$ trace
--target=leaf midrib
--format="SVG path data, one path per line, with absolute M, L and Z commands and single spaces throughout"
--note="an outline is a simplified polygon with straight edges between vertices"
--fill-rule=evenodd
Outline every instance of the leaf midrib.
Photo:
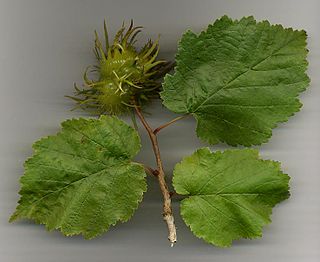
M 89 177 L 98 175 L 104 171 L 108 169 L 108 170 L 113 167 L 117 166 L 118 168 L 118 165 L 114 164 L 116 165 L 106 166 L 104 168 L 96 172 L 83 177 L 78 180 L 72 182 L 64 186 L 63 187 L 53 191 L 51 191 L 47 193 L 43 196 L 41 198 L 37 199 L 31 203 L 30 204 L 29 206 L 25 206 L 24 211 L 26 208 L 30 208 L 31 211 L 35 205 L 40 201 L 41 201 L 47 197 L 53 194 L 64 190 L 70 186 L 82 181 L 85 179 L 89 178 Z
M 219 89 L 214 92 L 210 95 L 198 106 L 190 113 L 196 113 L 205 103 L 211 99 L 216 95 L 222 90 L 223 90 L 229 85 L 233 82 L 235 81 L 243 75 L 249 72 L 255 67 L 259 65 L 265 61 L 273 56 L 283 48 L 287 46 L 292 42 L 297 39 L 300 35 L 299 35 L 295 37 L 294 37 L 284 45 L 277 49 L 272 53 L 266 57 L 259 61 L 255 64 L 251 66 L 247 69 L 230 80 L 224 85 Z

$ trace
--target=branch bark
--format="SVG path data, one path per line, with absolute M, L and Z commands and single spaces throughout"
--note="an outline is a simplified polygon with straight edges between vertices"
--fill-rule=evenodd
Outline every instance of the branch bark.
M 165 175 L 161 158 L 160 151 L 156 135 L 145 119 L 139 107 L 135 106 L 136 112 L 140 120 L 147 132 L 151 141 L 157 165 L 157 172 L 158 170 L 157 177 L 158 181 L 163 197 L 163 218 L 167 225 L 168 231 L 168 239 L 173 247 L 174 243 L 175 245 L 177 239 L 176 234 L 176 229 L 173 216 L 171 202 L 171 196 L 166 183 L 165 179 Z

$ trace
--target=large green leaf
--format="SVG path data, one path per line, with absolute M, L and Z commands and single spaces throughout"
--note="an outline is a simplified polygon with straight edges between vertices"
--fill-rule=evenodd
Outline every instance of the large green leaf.
M 101 116 L 100 119 L 76 119 L 68 120 L 62 123 L 62 130 L 57 135 L 44 138 L 34 144 L 34 155 L 25 162 L 25 174 L 21 178 L 21 187 L 19 204 L 10 221 L 23 218 L 32 219 L 38 223 L 45 224 L 48 230 L 59 229 L 66 235 L 83 234 L 85 238 L 91 238 L 104 232 L 112 225 L 119 221 L 127 221 L 132 215 L 142 198 L 143 193 L 146 189 L 145 174 L 143 167 L 139 164 L 130 162 L 130 159 L 136 155 L 140 148 L 140 140 L 136 131 L 115 117 Z
M 222 141 L 232 145 L 240 144 L 247 146 L 261 144 L 269 139 L 276 124 L 285 121 L 302 107 L 297 97 L 308 85 L 309 79 L 305 72 L 307 67 L 306 32 L 289 29 L 285 29 L 280 25 L 270 25 L 268 21 L 256 22 L 253 17 L 249 17 L 233 21 L 225 15 L 198 35 L 190 31 L 186 32 L 180 41 L 176 58 L 177 65 L 174 74 L 165 76 L 164 89 L 161 95 L 164 105 L 169 109 L 177 113 L 190 113 L 197 119 L 197 135 L 212 144 Z
M 194 234 L 199 237 L 212 244 L 223 247 L 230 246 L 233 240 L 241 238 L 253 238 L 260 237 L 262 233 L 262 227 L 270 222 L 270 215 L 272 211 L 272 207 L 289 196 L 288 185 L 289 177 L 281 172 L 279 163 L 272 161 L 259 159 L 258 152 L 252 149 L 236 150 L 227 150 L 223 152 L 219 152 L 211 153 L 209 149 L 204 148 L 198 150 L 192 155 L 183 159 L 181 163 L 177 164 L 174 170 L 173 184 L 177 194 L 189 196 L 181 202 L 181 215 Z

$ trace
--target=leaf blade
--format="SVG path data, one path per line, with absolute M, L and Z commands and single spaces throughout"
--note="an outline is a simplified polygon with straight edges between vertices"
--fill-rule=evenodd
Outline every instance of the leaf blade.
M 188 197 L 181 201 L 181 215 L 186 224 L 190 227 L 192 232 L 197 236 L 212 244 L 222 247 L 226 247 L 230 246 L 233 240 L 241 238 L 256 238 L 262 236 L 262 227 L 271 222 L 270 215 L 274 206 L 289 197 L 289 187 L 288 185 L 289 177 L 281 172 L 279 163 L 272 161 L 259 159 L 258 152 L 250 149 L 240 150 L 227 150 L 223 152 L 219 152 L 211 153 L 209 149 L 205 148 L 198 150 L 192 155 L 183 159 L 181 163 L 177 164 L 174 170 L 173 185 L 177 193 Z
M 188 30 L 183 36 L 179 44 L 176 60 L 175 74 L 166 76 L 161 94 L 164 106 L 177 113 L 192 113 L 197 121 L 197 135 L 202 139 L 212 144 L 223 142 L 234 146 L 239 144 L 247 146 L 260 144 L 265 142 L 271 137 L 272 131 L 278 123 L 287 121 L 290 116 L 299 111 L 301 104 L 297 98 L 300 92 L 304 91 L 310 80 L 306 73 L 307 65 L 306 32 L 286 29 L 279 25 L 271 25 L 266 21 L 257 23 L 252 16 L 233 21 L 225 16 L 218 20 L 198 35 Z
M 111 225 L 115 225 L 118 221 L 125 222 L 132 216 L 146 190 L 145 173 L 142 166 L 129 160 L 140 150 L 140 139 L 136 132 L 130 127 L 115 117 L 102 116 L 98 119 L 76 119 L 68 120 L 62 123 L 62 130 L 57 135 L 44 138 L 34 144 L 34 155 L 25 162 L 25 174 L 21 178 L 21 185 L 19 205 L 10 219 L 12 221 L 23 218 L 32 219 L 38 223 L 45 224 L 48 230 L 58 229 L 65 235 L 83 234 L 85 238 L 92 238 L 108 230 Z

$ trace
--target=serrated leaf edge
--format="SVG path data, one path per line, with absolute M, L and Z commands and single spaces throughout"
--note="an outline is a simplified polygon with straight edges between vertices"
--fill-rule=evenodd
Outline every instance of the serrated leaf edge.
M 90 239 L 94 238 L 103 234 L 109 230 L 110 226 L 114 226 L 120 222 L 122 223 L 126 222 L 132 218 L 140 203 L 142 202 L 144 193 L 147 191 L 147 185 L 144 179 L 144 188 L 141 192 L 139 199 L 136 201 L 136 205 L 130 208 L 131 210 L 130 215 L 126 217 L 120 219 L 111 224 L 106 228 L 102 230 L 98 233 L 89 237 L 88 238 L 86 232 L 80 230 L 72 233 L 66 233 L 61 230 L 61 225 L 53 228 L 48 228 L 46 224 L 38 219 L 34 217 L 24 216 L 19 215 L 17 210 L 11 215 L 8 222 L 11 223 L 21 219 L 26 219 L 31 220 L 40 225 L 44 225 L 47 231 L 50 232 L 54 230 L 58 230 L 64 235 L 68 237 L 81 234 L 86 239 Z M 135 130 L 130 126 L 125 123 L 125 122 L 114 116 L 101 115 L 98 119 L 93 117 L 87 118 L 79 117 L 81 118 L 74 118 L 68 119 L 60 123 L 60 130 L 55 135 L 51 135 L 45 136 L 41 138 L 34 142 L 32 146 L 33 150 L 33 154 L 25 160 L 24 165 L 25 171 L 23 175 L 19 179 L 20 186 L 22 184 L 22 180 L 25 175 L 27 166 L 26 167 L 27 162 L 35 157 L 39 153 L 40 149 L 36 148 L 36 145 L 46 140 L 57 136 L 61 134 L 64 130 L 64 124 L 74 120 L 79 121 L 83 120 L 86 121 L 91 120 L 100 121 L 104 119 L 111 118 L 121 122 L 127 125 L 130 129 Z M 126 158 L 130 163 L 131 165 L 135 165 L 140 166 L 144 175 L 143 178 L 147 177 L 146 176 L 143 165 L 136 162 L 130 161 L 130 158 Z M 135 155 L 138 153 L 141 147 L 141 141 L 140 137 L 137 132 L 134 132 L 139 142 L 139 147 L 134 154 Z M 18 193 L 22 197 L 22 186 Z M 19 198 L 17 208 L 23 199 Z
M 208 243 L 222 248 L 226 248 L 231 247 L 233 242 L 242 239 L 257 239 L 262 237 L 263 233 L 264 227 L 272 222 L 272 215 L 274 207 L 290 197 L 290 184 L 289 186 L 290 177 L 289 175 L 281 171 L 281 163 L 278 161 L 270 160 L 261 158 L 257 149 L 248 148 L 240 149 L 229 149 L 222 151 L 218 151 L 212 152 L 209 147 L 204 147 L 198 149 L 192 154 L 183 158 L 179 163 L 177 163 L 174 169 L 175 170 L 177 166 L 181 166 L 182 162 L 191 157 L 199 151 L 205 150 L 209 153 L 222 155 L 226 152 L 237 151 L 247 151 L 251 152 L 255 155 L 255 159 L 264 162 L 271 162 L 277 167 L 278 171 L 278 175 L 282 175 L 282 176 L 286 177 L 288 183 L 287 189 L 287 193 L 286 197 L 281 200 L 273 206 L 268 206 L 268 217 L 266 223 L 262 224 L 257 235 L 256 236 L 246 237 L 239 236 L 238 238 L 234 238 L 229 244 L 223 245 L 218 244 L 212 241 L 209 241 L 205 239 L 207 237 L 202 234 L 199 234 L 195 232 L 193 224 L 188 223 L 186 218 L 182 211 L 182 205 L 184 205 L 184 200 L 187 200 L 194 195 L 189 196 L 180 191 L 181 192 L 177 191 L 177 193 L 188 197 L 181 201 L 180 213 L 182 218 L 185 223 L 190 229 L 194 236 Z M 173 170 L 173 174 L 172 184 L 174 188 L 176 188 L 175 183 L 175 173 Z

